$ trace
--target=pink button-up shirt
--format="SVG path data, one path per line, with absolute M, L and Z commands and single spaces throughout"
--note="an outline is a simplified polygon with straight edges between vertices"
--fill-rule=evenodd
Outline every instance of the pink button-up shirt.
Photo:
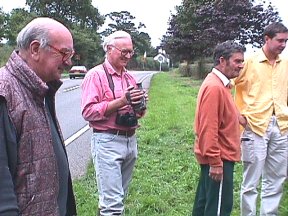
M 82 85 L 82 94 L 81 107 L 82 115 L 85 120 L 89 122 L 90 127 L 100 130 L 116 129 L 119 130 L 130 130 L 139 126 L 132 127 L 128 127 L 120 126 L 115 123 L 117 112 L 113 112 L 108 116 L 104 116 L 105 112 L 110 101 L 114 100 L 113 93 L 109 86 L 109 83 L 102 64 L 100 64 L 89 70 L 84 79 Z M 109 74 L 111 73 L 114 84 L 114 88 L 115 98 L 119 98 L 123 95 L 126 88 L 130 85 L 136 86 L 136 82 L 132 75 L 124 71 L 121 75 L 118 75 L 106 58 L 105 64 Z M 132 106 L 128 105 L 118 109 L 120 113 L 133 112 Z

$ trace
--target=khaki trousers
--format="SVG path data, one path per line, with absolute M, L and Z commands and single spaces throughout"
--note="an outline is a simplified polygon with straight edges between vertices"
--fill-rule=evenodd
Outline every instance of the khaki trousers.
M 272 116 L 265 135 L 262 137 L 256 134 L 251 129 L 246 128 L 242 135 L 241 143 L 242 151 L 242 159 L 244 167 L 243 170 L 243 179 L 241 189 L 241 195 L 240 199 L 241 205 L 241 216 L 256 216 L 257 211 L 256 206 L 258 192 L 257 188 L 261 179 L 261 199 L 260 216 L 274 216 L 278 215 L 278 209 L 283 190 L 283 184 L 286 178 L 287 172 L 287 156 L 288 142 L 287 135 L 281 135 L 277 122 L 276 116 Z

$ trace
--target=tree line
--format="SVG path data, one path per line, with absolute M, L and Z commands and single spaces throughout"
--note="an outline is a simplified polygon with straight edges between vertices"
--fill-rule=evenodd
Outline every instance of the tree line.
M 269 24 L 276 21 L 281 21 L 279 14 L 270 1 L 252 0 L 182 0 L 182 4 L 176 8 L 176 14 L 172 15 L 169 22 L 169 26 L 166 33 L 163 37 L 161 45 L 172 57 L 176 61 L 185 61 L 187 65 L 198 60 L 199 68 L 203 68 L 203 62 L 205 58 L 210 57 L 215 46 L 219 43 L 229 40 L 233 40 L 245 45 L 250 44 L 255 47 L 260 47 L 263 42 L 263 29 Z
M 134 43 L 135 53 L 130 67 L 142 67 L 141 57 L 146 51 L 147 55 L 153 56 L 157 54 L 157 50 L 151 46 L 151 39 L 149 35 L 141 30 L 147 27 L 142 23 L 136 24 L 134 16 L 127 11 L 114 12 L 104 15 L 100 14 L 97 8 L 92 5 L 92 0 L 48 0 L 44 1 L 40 0 L 26 0 L 26 8 L 16 8 L 8 13 L 4 13 L 2 8 L 0 8 L 0 41 L 5 39 L 6 43 L 1 45 L 2 52 L 0 53 L 6 52 L 7 46 L 11 46 L 10 50 L 16 46 L 16 38 L 19 31 L 30 21 L 34 18 L 40 16 L 45 16 L 53 18 L 61 22 L 71 30 L 74 40 L 74 48 L 76 52 L 74 58 L 72 59 L 74 64 L 80 65 L 84 65 L 90 68 L 104 60 L 104 52 L 101 45 L 104 37 L 117 30 L 124 30 L 131 34 Z M 100 32 L 99 31 L 102 25 L 103 26 L 105 19 L 109 19 L 110 22 L 108 26 L 104 31 Z
M 195 61 L 199 61 L 199 69 L 205 58 L 211 56 L 213 50 L 216 44 L 228 40 L 235 40 L 244 45 L 249 44 L 259 48 L 263 42 L 263 31 L 265 26 L 272 22 L 281 21 L 278 13 L 270 1 L 260 0 L 182 0 L 182 3 L 176 7 L 176 14 L 170 14 L 169 25 L 166 34 L 162 36 L 161 44 L 155 48 L 151 46 L 151 39 L 149 35 L 143 31 L 145 24 L 135 22 L 135 18 L 129 11 L 112 12 L 103 16 L 92 4 L 92 0 L 26 0 L 27 8 L 17 8 L 8 13 L 4 13 L 0 7 L 0 40 L 7 39 L 6 45 L 13 47 L 16 45 L 16 37 L 18 32 L 33 18 L 39 16 L 47 16 L 55 19 L 63 23 L 72 31 L 76 53 L 73 64 L 84 65 L 89 68 L 103 61 L 104 53 L 101 44 L 104 37 L 117 30 L 124 30 L 131 34 L 133 39 L 136 54 L 130 63 L 129 67 L 136 69 L 153 69 L 157 70 L 158 66 L 151 56 L 157 55 L 157 50 L 161 48 L 165 50 L 173 64 L 177 66 L 177 62 L 186 62 L 188 65 Z M 110 20 L 108 26 L 104 31 L 99 32 L 106 19 Z M 143 55 L 145 51 L 150 58 L 143 59 Z M 5 51 L 3 43 L 0 48 Z M 161 14 L 161 7 L 158 12 Z

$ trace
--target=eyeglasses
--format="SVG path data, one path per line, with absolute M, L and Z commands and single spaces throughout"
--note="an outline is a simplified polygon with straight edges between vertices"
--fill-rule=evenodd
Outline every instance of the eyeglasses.
M 56 51 L 62 55 L 62 60 L 63 62 L 67 61 L 67 60 L 72 58 L 74 56 L 75 52 L 74 50 L 68 50 L 62 51 L 64 50 L 59 50 L 59 49 L 49 44 L 46 45 L 48 46 Z
M 111 45 L 113 47 L 119 51 L 120 51 L 122 56 L 125 57 L 126 57 L 128 53 L 129 53 L 129 54 L 131 58 L 134 54 L 134 50 L 125 49 L 121 49 L 115 46 Z

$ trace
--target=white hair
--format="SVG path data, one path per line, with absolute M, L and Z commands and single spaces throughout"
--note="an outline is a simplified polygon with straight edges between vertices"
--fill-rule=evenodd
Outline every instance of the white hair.
M 113 45 L 115 41 L 115 39 L 123 38 L 127 38 L 131 39 L 131 35 L 128 33 L 124 31 L 118 30 L 120 31 L 115 31 L 115 32 L 106 37 L 103 43 L 103 49 L 106 53 L 107 51 L 107 46 L 109 45 Z
M 49 34 L 49 30 L 48 25 L 45 25 L 45 22 L 48 21 L 48 18 L 44 18 L 40 17 L 42 18 L 36 18 L 30 22 L 19 32 L 16 40 L 17 42 L 17 47 L 20 49 L 28 49 L 31 42 L 31 41 L 36 40 L 38 40 L 40 43 L 40 47 L 44 47 L 48 42 Z

